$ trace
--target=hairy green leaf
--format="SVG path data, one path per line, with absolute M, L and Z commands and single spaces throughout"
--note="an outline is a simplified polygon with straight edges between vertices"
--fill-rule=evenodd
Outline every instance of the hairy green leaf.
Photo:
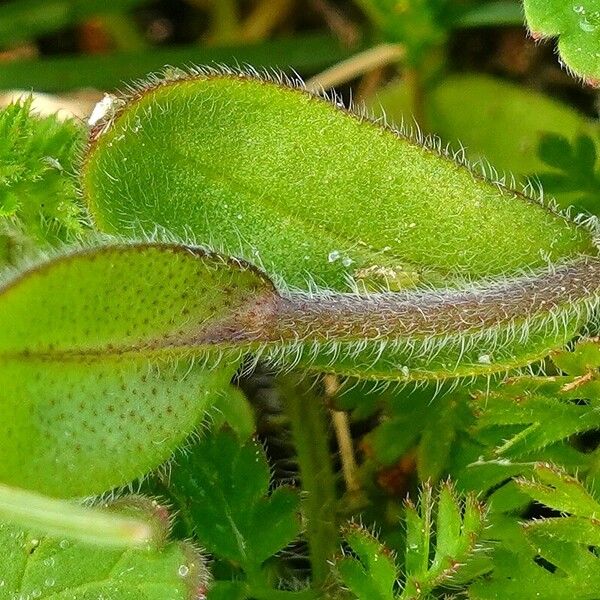
M 153 246 L 143 245 L 105 247 L 73 253 L 30 269 L 0 288 L 0 421 L 1 440 L 0 481 L 63 496 L 98 493 L 142 475 L 168 458 L 173 449 L 193 430 L 219 390 L 227 384 L 239 363 L 239 352 L 223 356 L 218 370 L 195 363 L 194 357 L 202 356 L 201 344 L 193 353 L 195 331 L 215 322 L 263 289 L 266 280 L 249 268 L 194 249 L 174 245 Z
M 596 86 L 600 77 L 600 6 L 596 0 L 575 0 L 568 2 L 561 0 L 524 0 L 525 14 L 528 26 L 534 37 L 538 39 L 549 36 L 558 38 L 558 49 L 561 59 L 570 70 Z
M 238 74 L 198 70 L 194 75 L 171 73 L 172 79 L 157 81 L 124 100 L 115 99 L 93 131 L 83 176 L 86 199 L 100 227 L 114 232 L 153 231 L 158 227 L 250 259 L 287 286 L 307 288 L 310 280 L 337 290 L 390 289 L 461 282 L 500 275 L 505 276 L 584 253 L 597 253 L 590 232 L 517 193 L 489 183 L 444 156 L 299 90 Z M 527 321 L 527 336 L 499 323 L 472 337 L 463 335 L 465 305 L 452 307 L 461 313 L 459 320 L 445 315 L 437 324 L 418 309 L 430 332 L 406 326 L 407 339 L 389 334 L 388 326 L 355 308 L 349 295 L 344 304 L 320 297 L 313 310 L 310 300 L 286 314 L 279 329 L 261 332 L 274 341 L 292 339 L 303 341 L 325 335 L 321 312 L 335 311 L 339 317 L 328 321 L 327 329 L 337 322 L 344 335 L 329 331 L 326 339 L 348 341 L 322 349 L 293 348 L 299 359 L 318 369 L 372 378 L 437 378 L 499 371 L 535 360 L 565 343 L 588 317 L 580 314 L 581 302 L 566 295 L 555 303 L 575 313 L 560 318 L 550 310 L 529 320 L 522 304 L 517 313 Z M 436 303 L 434 292 L 427 301 L 404 295 L 371 295 L 373 312 L 392 312 L 406 325 L 412 320 L 399 309 L 402 302 Z M 585 286 L 585 306 L 596 297 L 594 284 Z M 492 295 L 513 295 L 508 281 Z M 380 339 L 380 344 L 355 345 L 366 337 Z M 396 307 L 377 305 L 380 300 L 400 303 Z M 521 278 L 513 291 L 528 287 Z M 511 235 L 497 235 L 510 229 Z
M 171 73 L 175 80 L 157 81 L 106 108 L 105 119 L 95 126 L 83 171 L 84 195 L 99 228 L 113 232 L 154 231 L 158 226 L 185 239 L 190 236 L 229 254 L 245 256 L 292 286 L 306 287 L 310 280 L 330 288 L 348 289 L 348 280 L 395 288 L 424 283 L 452 282 L 454 275 L 473 278 L 512 273 L 584 252 L 596 253 L 588 233 L 517 193 L 486 181 L 442 155 L 298 89 L 242 75 L 199 70 L 192 75 Z
M 197 424 L 219 390 L 223 389 L 237 368 L 243 352 L 254 351 L 279 364 L 301 360 L 326 370 L 356 372 L 363 376 L 409 377 L 411 373 L 396 365 L 414 350 L 411 344 L 445 335 L 448 322 L 462 337 L 459 343 L 460 358 L 467 357 L 462 367 L 440 363 L 440 356 L 414 356 L 417 377 L 445 373 L 454 377 L 469 368 L 482 373 L 547 354 L 548 345 L 562 343 L 569 330 L 557 334 L 557 322 L 547 317 L 555 311 L 575 326 L 588 306 L 599 266 L 596 260 L 583 260 L 523 282 L 522 287 L 493 287 L 483 291 L 427 295 L 421 292 L 371 294 L 367 296 L 344 294 L 313 295 L 278 292 L 266 276 L 248 264 L 187 246 L 168 244 L 109 245 L 66 255 L 26 270 L 0 288 L 0 400 L 2 443 L 1 480 L 12 485 L 40 490 L 51 495 L 82 495 L 102 491 L 140 476 L 161 463 Z M 481 360 L 480 348 L 467 349 L 465 339 L 486 340 L 489 330 L 504 324 L 511 334 L 495 347 L 494 359 Z M 530 337 L 526 344 L 511 330 L 526 310 L 532 315 L 521 324 Z M 340 353 L 335 364 L 329 358 L 332 352 Z M 514 356 L 516 343 L 523 354 Z

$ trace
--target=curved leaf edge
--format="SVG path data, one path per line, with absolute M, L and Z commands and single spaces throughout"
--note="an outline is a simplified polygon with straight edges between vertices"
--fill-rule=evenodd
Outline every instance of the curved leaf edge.
M 475 179 L 495 187 L 503 194 L 517 195 L 525 201 L 538 204 L 553 214 L 588 230 L 600 249 L 600 219 L 592 215 L 575 213 L 572 208 L 564 209 L 552 198 L 546 197 L 539 183 L 532 181 L 521 183 L 510 173 L 501 173 L 488 161 L 482 158 L 473 163 L 467 157 L 464 148 L 455 149 L 436 135 L 425 135 L 416 123 L 394 123 L 387 120 L 386 115 L 378 116 L 364 103 L 356 104 L 352 102 L 347 106 L 341 96 L 334 91 L 309 89 L 299 75 L 291 76 L 277 69 L 257 69 L 250 66 L 233 66 L 221 65 L 192 65 L 185 68 L 165 66 L 163 70 L 153 73 L 128 85 L 124 91 L 118 94 L 105 94 L 103 99 L 97 104 L 88 120 L 90 128 L 87 144 L 80 154 L 80 172 L 84 173 L 87 160 L 93 151 L 96 141 L 100 139 L 129 107 L 157 89 L 175 85 L 181 82 L 214 78 L 247 79 L 276 85 L 283 89 L 302 94 L 315 101 L 330 104 L 350 117 L 384 131 L 424 151 L 435 155 L 469 172 Z M 92 220 L 99 218 L 86 200 L 85 190 L 81 189 L 81 195 Z M 163 235 L 172 236 L 171 232 L 163 231 Z M 244 257 L 251 262 L 253 257 Z

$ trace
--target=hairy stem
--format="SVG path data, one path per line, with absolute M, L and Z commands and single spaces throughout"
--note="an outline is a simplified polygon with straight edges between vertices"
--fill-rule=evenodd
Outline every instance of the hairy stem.
M 306 529 L 314 586 L 318 589 L 324 589 L 330 570 L 329 564 L 338 549 L 338 528 L 335 511 L 336 501 L 336 485 L 329 447 L 326 409 L 309 381 L 292 374 L 280 377 L 279 383 L 292 431 L 304 494 L 303 508 L 306 521 Z
M 588 256 L 534 276 L 525 276 L 472 289 L 423 292 L 376 293 L 367 295 L 349 294 L 318 294 L 312 295 L 300 293 L 262 298 L 248 310 L 237 315 L 233 320 L 205 333 L 214 335 L 214 341 L 255 341 L 268 342 L 301 340 L 306 341 L 327 341 L 359 339 L 377 340 L 410 336 L 421 337 L 473 332 L 547 315 L 583 301 L 597 299 L 600 294 L 600 260 Z M 210 343 L 212 335 L 201 340 Z

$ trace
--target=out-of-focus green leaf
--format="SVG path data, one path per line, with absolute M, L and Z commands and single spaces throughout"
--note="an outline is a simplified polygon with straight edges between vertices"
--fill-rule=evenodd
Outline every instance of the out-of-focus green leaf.
M 426 92 L 424 109 L 427 130 L 441 137 L 443 143 L 449 143 L 457 149 L 462 144 L 470 161 L 487 160 L 499 171 L 523 177 L 544 170 L 544 161 L 537 156 L 536 149 L 545 133 L 552 133 L 571 139 L 576 135 L 595 132 L 597 126 L 592 121 L 568 106 L 539 93 L 511 83 L 485 75 L 472 74 L 448 76 Z M 395 82 L 381 90 L 368 103 L 376 115 L 385 112 L 390 121 L 398 123 L 413 123 L 408 90 L 402 82 Z M 563 204 L 571 203 L 568 197 Z
M 597 164 L 597 145 L 588 135 L 580 135 L 571 144 L 566 137 L 555 134 L 546 134 L 541 140 L 538 147 L 538 155 L 545 164 L 544 168 L 539 170 L 537 178 L 541 183 L 546 194 L 557 197 L 564 204 L 568 203 L 574 205 L 579 212 L 585 211 L 591 214 L 600 215 L 600 168 Z
M 497 1 L 490 1 L 482 3 L 477 2 L 469 5 L 465 8 L 456 9 L 456 15 L 451 20 L 452 25 L 458 28 L 517 25 L 522 25 L 524 20 L 523 8 L 519 0 L 501 0 Z
M 13 0 L 0 5 L 0 45 L 5 45 L 20 41 L 31 39 L 43 34 L 55 31 L 82 21 L 95 15 L 102 14 L 124 12 L 148 0 L 112 0 L 108 3 L 104 0 Z
M 211 427 L 218 430 L 225 422 L 236 433 L 241 440 L 247 440 L 252 436 L 256 429 L 253 409 L 243 392 L 238 388 L 230 386 L 220 393 L 216 399 L 211 412 Z
M 141 78 L 150 72 L 162 69 L 165 65 L 202 64 L 251 64 L 257 68 L 270 68 L 287 72 L 292 69 L 303 74 L 315 73 L 350 56 L 357 48 L 349 49 L 342 46 L 336 38 L 325 34 L 317 33 L 287 38 L 276 39 L 252 44 L 208 47 L 192 46 L 158 48 L 141 52 L 121 52 L 104 55 L 87 55 L 67 56 L 3 63 L 0 72 L 0 88 L 32 89 L 53 92 L 90 87 L 105 90 L 113 90 L 121 88 L 124 82 Z

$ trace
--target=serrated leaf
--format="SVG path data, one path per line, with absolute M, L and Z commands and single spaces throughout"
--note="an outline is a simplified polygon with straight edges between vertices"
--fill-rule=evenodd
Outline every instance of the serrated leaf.
M 576 376 L 584 376 L 600 368 L 600 339 L 596 339 L 581 340 L 572 351 L 563 350 L 552 355 L 552 360 L 558 368 L 569 375 Z
M 343 583 L 361 600 L 379 599 L 384 600 L 398 599 L 427 598 L 434 589 L 445 583 L 449 583 L 470 558 L 482 533 L 485 519 L 483 508 L 471 494 L 461 499 L 447 482 L 440 488 L 437 506 L 434 500 L 432 487 L 428 484 L 423 485 L 418 506 L 407 503 L 405 512 L 406 528 L 406 541 L 401 593 L 394 593 L 397 567 L 392 555 L 371 535 L 359 527 L 348 527 L 343 536 L 357 558 L 346 556 L 335 563 Z
M 35 489 L 55 496 L 75 496 L 98 493 L 142 475 L 168 458 L 197 424 L 219 390 L 226 386 L 239 364 L 239 352 L 223 355 L 217 370 L 194 363 L 195 357 L 206 355 L 207 346 L 195 341 L 201 331 L 265 290 L 266 279 L 239 264 L 183 246 L 143 245 L 107 246 L 73 253 L 31 269 L 0 288 L 0 423 L 1 441 L 0 480 L 15 486 Z
M 84 128 L 73 120 L 60 121 L 56 116 L 40 117 L 31 113 L 31 100 L 18 102 L 0 110 L 0 217 L 11 217 L 17 220 L 21 232 L 40 243 L 53 243 L 70 238 L 83 231 L 82 209 L 78 204 L 74 172 L 78 148 L 83 142 Z
M 407 504 L 406 513 L 407 528 L 406 541 L 407 546 L 405 560 L 406 580 L 401 599 L 407 599 L 430 592 L 445 581 L 451 580 L 454 575 L 471 556 L 482 533 L 485 520 L 484 508 L 477 501 L 473 495 L 466 495 L 463 500 L 457 496 L 449 483 L 441 485 L 438 499 L 435 532 L 433 528 L 433 513 L 434 507 L 431 486 L 424 485 L 418 508 Z
M 516 426 L 513 431 L 505 430 L 504 439 L 494 450 L 494 454 L 510 458 L 521 458 L 559 441 L 566 440 L 574 434 L 595 430 L 600 426 L 600 415 L 587 404 L 573 401 L 572 394 L 564 392 L 564 386 L 569 386 L 569 380 L 562 379 L 556 380 L 539 377 L 524 377 L 513 382 L 488 395 L 484 394 L 480 395 L 474 405 L 478 418 L 476 427 L 480 430 L 491 429 L 501 426 Z
M 540 536 L 553 538 L 567 542 L 572 542 L 591 546 L 600 547 L 600 523 L 597 518 L 593 519 L 581 517 L 565 516 L 565 517 L 550 518 L 540 519 L 526 524 L 527 531 L 530 536 L 539 540 Z
M 256 573 L 264 561 L 279 551 L 299 534 L 299 496 L 291 488 L 279 487 L 269 494 L 270 471 L 262 447 L 255 441 L 240 442 L 231 432 L 222 431 L 203 438 L 188 452 L 178 457 L 172 469 L 169 481 L 169 489 L 178 502 L 180 510 L 192 527 L 199 542 L 217 556 L 240 564 L 243 569 Z
M 545 548 L 539 548 L 541 557 L 548 561 L 543 565 L 532 548 L 529 556 L 513 553 L 504 548 L 497 550 L 494 556 L 494 572 L 491 578 L 476 583 L 469 588 L 469 598 L 473 600 L 538 600 L 542 597 L 546 600 L 571 600 L 575 598 L 583 600 L 597 600 L 600 587 L 600 560 L 590 552 L 574 545 L 558 542 L 553 543 L 547 540 Z M 546 556 L 553 553 L 550 549 L 561 551 L 570 566 L 566 572 L 561 569 L 552 572 L 553 564 Z
M 533 467 L 532 479 L 517 479 L 517 485 L 532 498 L 558 511 L 585 516 L 567 516 L 529 521 L 520 526 L 528 541 L 525 545 L 517 534 L 511 542 L 505 535 L 503 527 L 498 527 L 491 537 L 504 541 L 504 545 L 496 548 L 493 555 L 493 572 L 484 580 L 475 583 L 469 590 L 469 598 L 484 600 L 501 598 L 529 600 L 540 597 L 540 589 L 545 590 L 545 596 L 551 600 L 562 600 L 571 597 L 595 600 L 600 584 L 599 574 L 600 560 L 597 555 L 597 544 L 600 539 L 600 532 L 597 519 L 593 516 L 600 506 L 578 481 L 551 465 L 538 464 Z
M 574 515 L 529 521 L 521 525 L 529 543 L 508 544 L 495 550 L 493 558 L 494 570 L 486 580 L 474 584 L 469 591 L 469 597 L 482 600 L 502 598 L 527 600 L 540 597 L 541 588 L 549 600 L 561 600 L 572 597 L 594 600 L 600 587 L 600 562 L 595 545 L 600 539 L 597 517 L 600 506 L 582 484 L 562 470 L 547 464 L 535 464 L 530 479 L 521 478 L 515 481 L 520 488 L 533 499 L 557 511 Z
M 598 341 L 594 339 L 583 339 L 570 351 L 565 350 L 554 353 L 552 358 L 557 367 L 571 376 L 537 377 L 519 377 L 487 393 L 478 394 L 473 406 L 478 418 L 474 434 L 479 437 L 502 427 L 494 453 L 509 458 L 524 458 L 537 451 L 563 441 L 567 442 L 573 435 L 594 431 L 600 427 L 600 418 L 596 409 L 600 400 L 600 384 L 597 370 L 600 363 L 600 353 Z M 578 460 L 580 469 L 585 461 L 581 454 Z
M 597 519 L 600 514 L 600 504 L 583 486 L 576 478 L 570 476 L 562 470 L 547 464 L 538 464 L 534 467 L 532 480 L 522 479 L 517 480 L 519 487 L 533 499 L 555 510 L 576 516 Z
M 600 78 L 600 6 L 596 0 L 578 0 L 570 2 L 565 2 L 561 0 L 524 0 L 525 15 L 529 29 L 535 38 L 550 37 L 558 37 L 558 48 L 561 59 L 572 72 L 591 83 L 596 84 Z
M 110 549 L 59 538 L 43 537 L 0 522 L 0 600 L 11 600 L 18 598 L 61 598 L 73 600 L 89 600 L 102 598 L 110 600 L 196 600 L 203 596 L 208 576 L 202 558 L 191 546 L 185 543 L 169 543 L 160 549 Z
M 397 568 L 393 556 L 375 537 L 360 527 L 356 526 L 348 526 L 343 533 L 345 540 L 357 558 L 345 557 L 336 561 L 336 569 L 345 586 L 360 600 L 395 600 L 394 589 L 397 577 Z

